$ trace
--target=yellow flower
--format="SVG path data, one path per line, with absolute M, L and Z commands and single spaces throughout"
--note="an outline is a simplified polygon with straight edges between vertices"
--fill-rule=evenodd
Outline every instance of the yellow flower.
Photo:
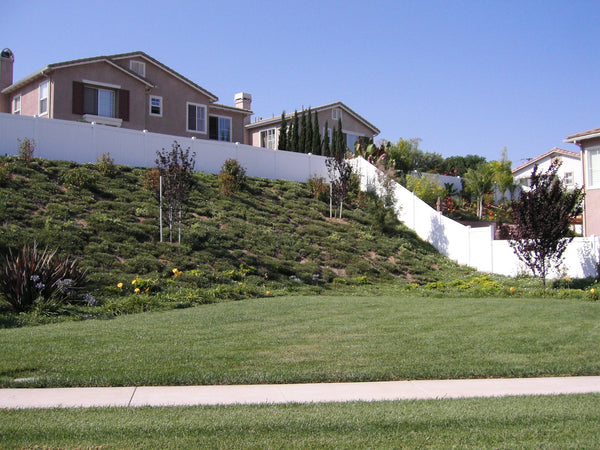
M 266 291 L 266 295 L 271 295 L 271 292 L 270 291 Z
M 145 289 L 145 293 L 148 294 L 149 292 L 149 287 Z
M 137 283 L 137 279 L 134 279 L 131 284 L 134 285 Z
M 182 275 L 182 271 L 178 271 L 176 274 L 176 276 L 181 276 Z
M 141 291 L 140 290 L 139 288 L 135 288 L 134 292 L 137 294 Z
M 510 292 L 514 292 L 515 289 L 513 289 L 515 288 L 511 286 L 510 288 Z
M 118 288 L 121 289 L 123 288 L 123 283 L 121 282 L 120 281 L 117 285 Z
M 173 274 L 177 274 L 178 270 L 179 269 L 175 268 L 172 270 Z
M 571 280 L 571 278 L 570 277 L 566 277 L 565 281 L 566 280 L 568 282 L 572 281 Z
M 591 294 L 595 294 L 595 292 L 596 292 L 594 288 L 593 288 L 590 290 Z

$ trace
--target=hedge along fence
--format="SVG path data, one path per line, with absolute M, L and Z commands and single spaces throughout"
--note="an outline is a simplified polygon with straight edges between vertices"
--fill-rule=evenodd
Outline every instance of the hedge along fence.
M 305 182 L 314 175 L 329 179 L 325 163 L 326 157 L 322 156 L 261 148 L 242 144 L 161 134 L 88 123 L 0 113 L 0 154 L 14 155 L 18 154 L 18 139 L 32 139 L 36 142 L 35 156 L 48 159 L 73 161 L 81 164 L 95 162 L 105 153 L 110 153 L 116 164 L 140 167 L 154 167 L 157 152 L 163 148 L 169 149 L 175 140 L 185 149 L 190 146 L 191 151 L 196 153 L 196 170 L 213 174 L 218 174 L 226 159 L 235 159 L 245 168 L 247 176 Z
M 484 272 L 513 276 L 530 273 L 526 267 L 518 258 L 506 240 L 494 240 L 494 226 L 475 228 L 465 226 L 446 217 L 432 208 L 398 183 L 391 182 L 391 188 L 395 201 L 395 208 L 399 219 L 422 238 L 432 244 L 441 253 L 460 264 L 463 264 Z M 550 273 L 548 278 L 558 278 L 565 276 L 576 278 L 597 277 L 600 260 L 600 238 L 596 236 L 582 238 L 574 238 L 565 252 L 563 262 L 559 271 Z M 362 190 L 375 190 L 381 195 L 384 191 L 382 185 L 383 177 L 382 172 L 361 157 L 351 160 L 354 171 L 360 175 Z

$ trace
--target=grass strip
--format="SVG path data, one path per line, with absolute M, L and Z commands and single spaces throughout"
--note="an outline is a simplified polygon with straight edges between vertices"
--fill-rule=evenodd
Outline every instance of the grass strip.
M 147 313 L 120 317 L 113 320 L 94 320 L 0 330 L 0 385 L 4 387 L 35 386 L 98 386 L 287 383 L 308 382 L 551 376 L 600 374 L 599 341 L 600 303 L 552 299 L 449 299 L 384 296 L 376 297 L 313 297 L 268 298 L 207 305 L 189 309 Z
M 598 448 L 600 444 L 600 395 L 575 395 L 571 396 L 526 397 L 396 402 L 269 405 L 212 407 L 75 409 L 65 410 L 0 410 L 0 441 L 3 449 L 24 448 L 201 448 L 462 448 Z

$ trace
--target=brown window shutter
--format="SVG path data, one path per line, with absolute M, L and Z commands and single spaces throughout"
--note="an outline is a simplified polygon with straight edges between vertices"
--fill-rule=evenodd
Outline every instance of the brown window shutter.
M 73 86 L 72 99 L 72 113 L 80 115 L 84 114 L 84 86 L 82 82 L 73 81 L 72 86 Z
M 118 93 L 119 101 L 118 99 L 119 105 L 118 103 L 119 117 L 124 121 L 129 121 L 129 91 L 120 89 Z

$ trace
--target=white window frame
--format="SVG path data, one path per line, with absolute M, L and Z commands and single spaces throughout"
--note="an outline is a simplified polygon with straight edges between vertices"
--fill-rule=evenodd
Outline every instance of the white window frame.
M 208 130 L 208 110 L 206 105 L 189 102 L 186 102 L 186 131 L 194 133 L 203 134 L 207 134 Z M 196 113 L 199 109 L 203 110 L 203 119 L 204 117 L 203 129 L 199 130 L 200 129 L 189 129 L 189 110 L 190 106 L 196 107 Z M 196 123 L 197 125 L 197 118 Z
M 569 171 L 564 173 L 564 178 L 563 178 L 565 186 L 570 186 L 574 185 L 574 173 L 573 171 Z
M 163 116 L 163 100 L 162 96 L 150 95 L 149 100 L 149 114 L 150 116 L 161 117 Z M 159 104 L 159 106 L 158 104 L 159 112 L 155 114 L 152 110 L 153 106 L 152 102 L 154 101 L 152 100 L 158 100 Z
M 39 84 L 39 88 L 38 115 L 40 116 L 44 115 L 48 115 L 49 107 L 49 82 L 50 81 L 46 80 Z M 43 98 L 42 95 L 43 86 L 45 86 L 46 93 Z
M 277 150 L 278 146 L 277 137 L 278 137 L 276 128 L 270 128 L 261 131 L 261 135 L 260 138 L 261 142 L 261 146 L 263 142 L 263 132 L 264 134 L 264 141 L 265 147 L 262 147 L 268 149 Z
M 600 189 L 600 145 L 595 145 L 585 149 L 586 155 L 586 172 L 587 178 L 585 181 L 586 189 Z M 595 165 L 597 164 L 598 167 L 592 167 L 592 158 L 594 154 Z
M 12 114 L 19 115 L 21 114 L 22 106 L 22 96 L 23 95 L 19 94 L 13 98 L 12 107 Z M 17 107 L 18 104 L 18 109 Z
M 146 75 L 146 64 L 143 62 L 135 60 L 130 60 L 130 70 L 139 75 L 143 77 L 147 76 Z
M 332 111 L 332 118 L 333 120 L 337 120 L 342 118 L 342 113 L 341 109 L 338 108 L 334 108 Z

